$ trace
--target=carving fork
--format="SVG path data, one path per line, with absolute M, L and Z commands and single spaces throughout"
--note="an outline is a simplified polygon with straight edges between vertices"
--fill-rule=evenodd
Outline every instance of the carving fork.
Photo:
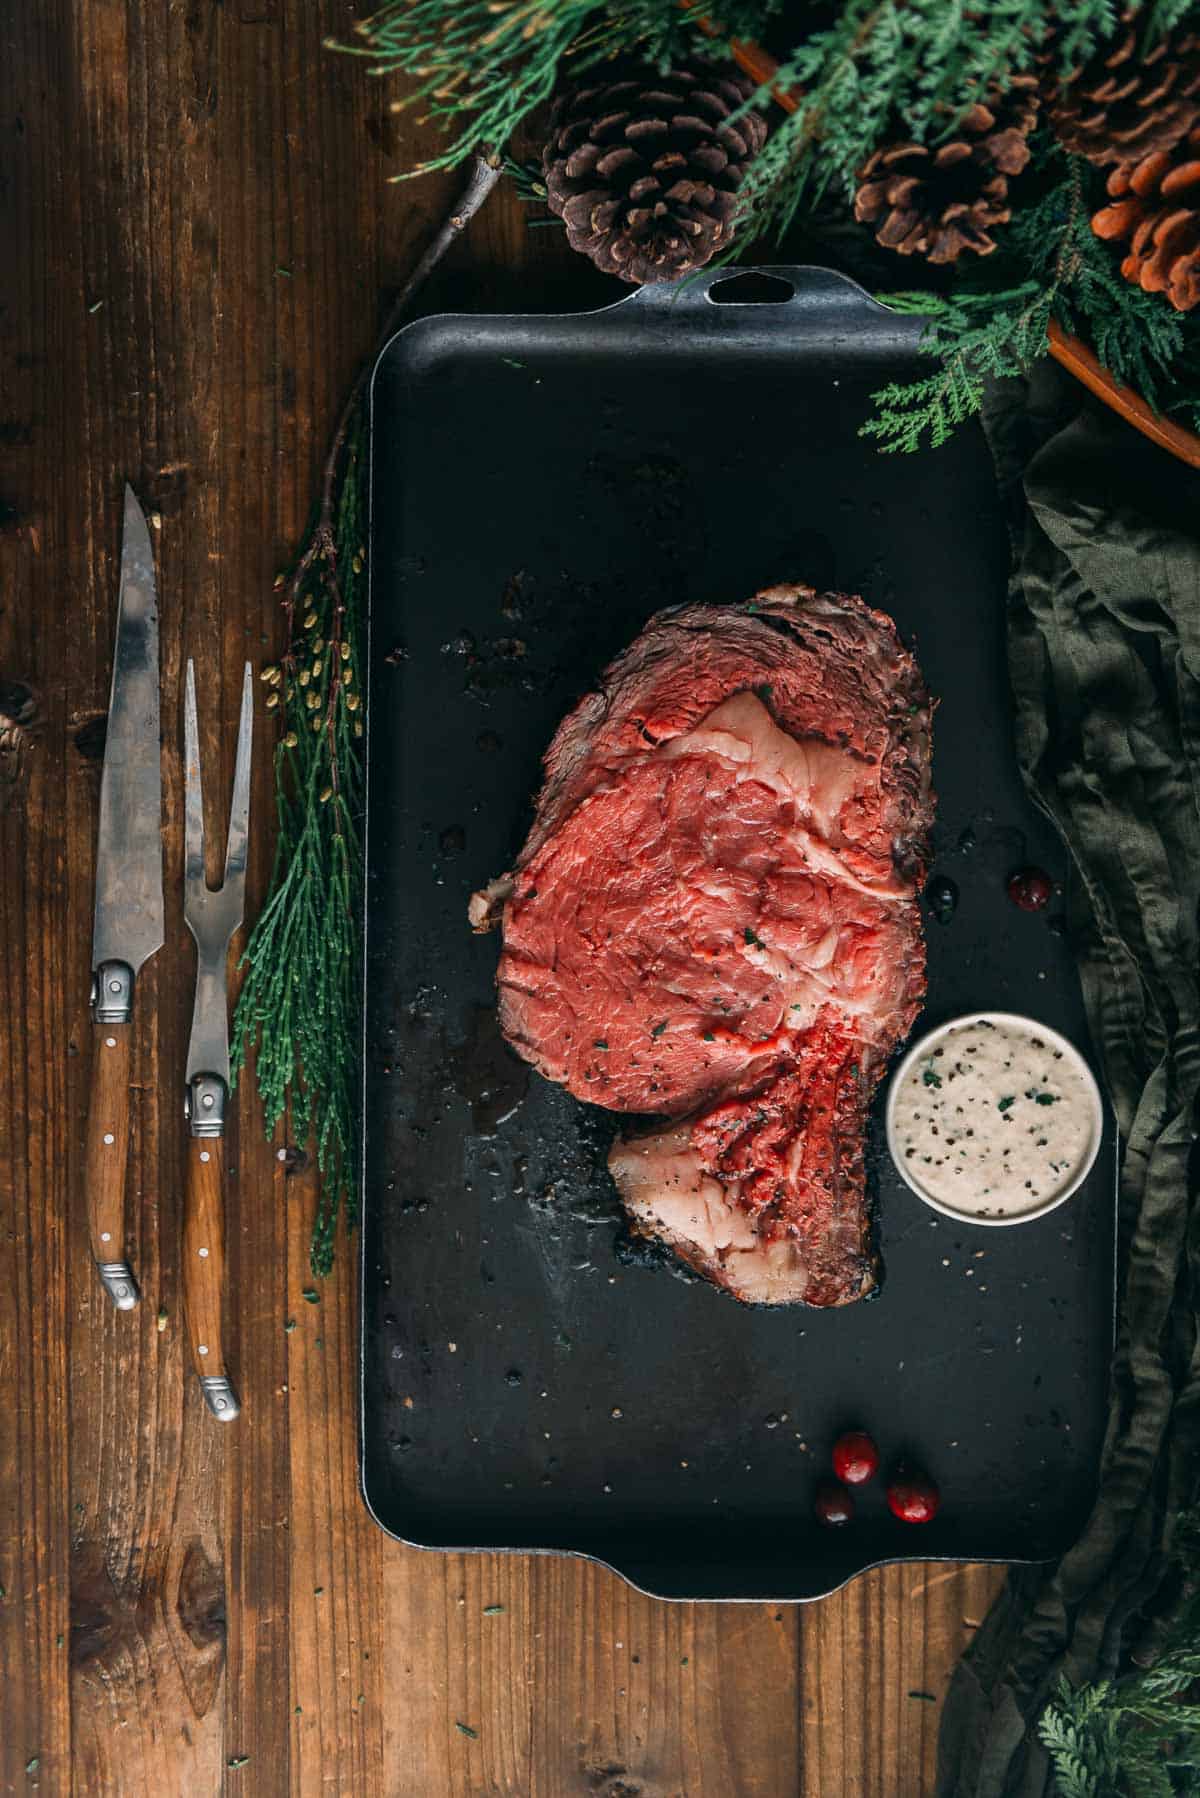
M 250 663 L 246 663 L 223 883 L 219 889 L 208 888 L 205 872 L 205 842 L 194 667 L 189 658 L 186 679 L 185 738 L 185 919 L 197 945 L 197 985 L 186 1071 L 185 1111 L 189 1132 L 183 1239 L 184 1267 L 183 1291 L 187 1332 L 203 1395 L 212 1414 L 222 1421 L 232 1421 L 241 1409 L 227 1373 L 223 1342 L 222 1308 L 225 1283 L 224 1224 L 224 1129 L 230 1090 L 227 966 L 229 944 L 242 922 L 248 839 L 253 693 Z

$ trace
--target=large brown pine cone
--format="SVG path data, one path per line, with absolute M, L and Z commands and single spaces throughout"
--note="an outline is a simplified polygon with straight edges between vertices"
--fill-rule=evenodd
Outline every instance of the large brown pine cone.
M 1118 36 L 1075 74 L 1050 79 L 1046 87 L 1047 119 L 1063 146 L 1100 166 L 1131 163 L 1153 152 L 1170 149 L 1200 121 L 1200 30 L 1182 23 L 1143 53 L 1141 44 L 1146 12 L 1125 11 Z
M 760 113 L 751 110 L 731 125 L 730 118 L 755 88 L 738 73 L 691 60 L 664 73 L 628 62 L 597 69 L 567 90 L 556 102 L 543 159 L 549 207 L 563 218 L 571 246 L 587 254 L 602 269 L 634 284 L 671 280 L 704 265 L 731 240 L 738 209 L 737 193 L 746 167 L 765 142 L 767 126 Z
M 1200 304 L 1200 126 L 1171 151 L 1158 151 L 1133 164 L 1120 165 L 1110 176 L 1106 187 L 1114 203 L 1095 214 L 1091 225 L 1098 237 L 1129 245 L 1120 269 L 1125 278 L 1148 292 L 1162 292 L 1176 310 L 1186 313 Z
M 903 254 L 921 254 L 932 263 L 954 263 L 965 249 L 983 255 L 996 248 L 991 230 L 1009 220 L 1008 179 L 1024 170 L 1030 155 L 1028 137 L 1037 117 L 1037 78 L 1019 75 L 1004 93 L 973 105 L 959 123 L 952 140 L 936 147 L 903 140 L 874 151 L 862 170 L 854 207 L 855 219 L 873 225 L 878 242 Z

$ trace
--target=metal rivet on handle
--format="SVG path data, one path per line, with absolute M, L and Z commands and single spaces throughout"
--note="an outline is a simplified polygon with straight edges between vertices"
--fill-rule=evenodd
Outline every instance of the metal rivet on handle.
M 112 1145 L 115 1140 L 114 1133 L 105 1133 L 103 1140 L 106 1145 Z
M 198 1354 L 201 1356 L 207 1356 L 209 1351 L 207 1345 L 201 1343 L 198 1347 Z
M 207 1258 L 209 1254 L 209 1251 L 207 1247 L 201 1247 L 198 1251 L 199 1256 L 202 1258 Z
M 200 1158 L 201 1162 L 207 1163 L 210 1159 L 210 1155 L 208 1151 L 201 1151 L 199 1159 Z
M 111 1036 L 106 1039 L 106 1046 L 111 1047 L 116 1047 L 116 1038 Z
M 103 1232 L 101 1235 L 101 1241 L 106 1243 L 111 1240 L 111 1235 L 107 1232 Z

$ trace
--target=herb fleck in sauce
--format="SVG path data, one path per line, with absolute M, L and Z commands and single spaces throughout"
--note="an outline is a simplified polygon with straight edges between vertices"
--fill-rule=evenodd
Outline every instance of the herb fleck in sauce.
M 1095 1128 L 1092 1088 L 1080 1069 L 1034 1027 L 977 1021 L 955 1027 L 907 1070 L 892 1102 L 896 1150 L 906 1169 L 930 1197 L 960 1213 L 984 1217 L 1012 1217 L 1043 1208 L 1072 1184 L 1092 1153 Z

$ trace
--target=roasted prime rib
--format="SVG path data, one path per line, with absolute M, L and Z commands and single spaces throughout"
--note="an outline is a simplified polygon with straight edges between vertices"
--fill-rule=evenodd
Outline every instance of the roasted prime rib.
M 744 1301 L 832 1306 L 859 1299 L 877 1284 L 862 1154 L 867 1107 L 889 1057 L 915 1021 L 926 988 L 918 899 L 932 814 L 929 695 L 891 620 L 856 597 L 777 585 L 744 605 L 684 607 L 659 614 L 560 726 L 549 748 L 534 824 L 513 870 L 471 900 L 474 927 L 503 926 L 498 976 L 500 1023 L 509 1042 L 544 1075 L 588 1102 L 668 1121 L 632 1127 L 615 1142 L 609 1165 L 636 1230 L 666 1241 L 684 1261 Z

